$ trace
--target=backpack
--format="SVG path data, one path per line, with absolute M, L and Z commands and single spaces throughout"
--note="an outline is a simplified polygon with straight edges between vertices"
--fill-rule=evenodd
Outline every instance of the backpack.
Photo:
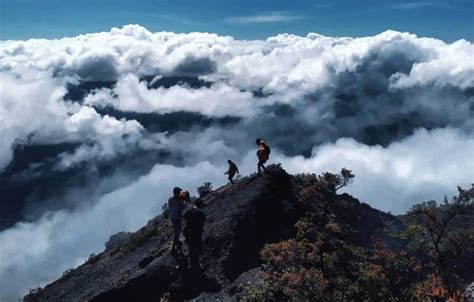
M 265 151 L 267 155 L 270 155 L 271 151 L 270 147 L 266 144 L 265 145 Z

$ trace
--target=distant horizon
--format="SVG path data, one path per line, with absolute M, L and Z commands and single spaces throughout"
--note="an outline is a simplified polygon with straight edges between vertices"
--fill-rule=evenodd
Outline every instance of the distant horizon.
M 58 40 L 72 38 L 83 35 L 109 32 L 113 29 L 116 28 L 120 29 L 126 26 L 133 25 L 137 25 L 144 28 L 153 33 L 169 32 L 175 34 L 205 33 L 211 34 L 215 34 L 219 36 L 228 36 L 238 40 L 261 41 L 265 41 L 266 39 L 280 35 L 293 35 L 301 37 L 306 37 L 311 34 L 317 34 L 325 37 L 338 38 L 354 38 L 354 39 L 374 36 L 391 31 L 410 34 L 420 38 L 433 38 L 444 42 L 450 44 L 460 40 L 465 40 L 472 43 L 474 40 L 461 37 L 451 41 L 447 41 L 438 37 L 417 34 L 416 32 L 404 31 L 388 28 L 377 33 L 364 35 L 330 35 L 313 31 L 309 31 L 305 33 L 282 32 L 260 37 L 250 38 L 242 38 L 234 36 L 230 34 L 220 34 L 216 32 L 204 31 L 185 31 L 181 32 L 165 30 L 153 30 L 139 23 L 130 23 L 128 24 L 124 24 L 117 26 L 113 26 L 107 29 L 80 33 L 54 37 L 36 37 L 24 38 L 0 39 L 0 42 L 13 41 L 41 40 Z
M 114 27 L 121 27 L 128 24 L 138 24 L 153 32 L 167 31 L 176 33 L 207 32 L 242 39 L 259 40 L 282 33 L 286 33 L 304 36 L 308 33 L 315 33 L 332 37 L 360 37 L 371 36 L 389 30 L 412 33 L 420 37 L 432 37 L 449 43 L 462 39 L 474 41 L 474 18 L 470 12 L 474 11 L 474 3 L 466 0 L 455 0 L 447 4 L 440 0 L 422 1 L 403 1 L 395 3 L 385 0 L 380 1 L 370 0 L 357 1 L 351 0 L 336 0 L 329 3 L 322 1 L 296 1 L 292 3 L 280 0 L 270 3 L 258 0 L 250 2 L 229 0 L 223 1 L 205 0 L 198 3 L 184 0 L 178 0 L 173 2 L 144 0 L 114 2 L 110 0 L 101 0 L 92 2 L 81 0 L 72 3 L 56 0 L 22 0 L 14 1 L 0 0 L 0 40 L 53 39 L 76 36 L 82 34 L 108 31 Z

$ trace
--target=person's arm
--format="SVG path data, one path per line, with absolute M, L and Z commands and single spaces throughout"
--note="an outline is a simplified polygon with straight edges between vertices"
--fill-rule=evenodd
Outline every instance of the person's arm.
M 184 195 L 183 198 L 184 196 L 183 202 L 184 200 L 184 204 L 189 203 L 191 202 L 190 195 L 188 191 L 185 191 Z
M 181 210 L 185 210 L 187 207 L 186 200 L 182 200 L 180 207 L 181 207 Z

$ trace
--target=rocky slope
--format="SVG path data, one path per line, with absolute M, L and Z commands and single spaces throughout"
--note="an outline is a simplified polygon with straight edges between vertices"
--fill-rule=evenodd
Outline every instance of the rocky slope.
M 206 223 L 203 235 L 203 249 L 201 255 L 201 270 L 188 269 L 185 247 L 182 255 L 173 256 L 169 252 L 171 241 L 171 231 L 166 217 L 160 215 L 152 220 L 144 227 L 133 234 L 121 233 L 115 236 L 108 243 L 104 252 L 90 257 L 88 261 L 47 286 L 38 292 L 25 297 L 25 301 L 157 301 L 166 293 L 174 300 L 188 299 L 205 300 L 238 300 L 242 284 L 259 280 L 259 251 L 265 243 L 277 242 L 294 236 L 294 223 L 304 215 L 307 209 L 303 208 L 296 198 L 293 177 L 277 166 L 272 166 L 267 174 L 244 178 L 234 185 L 226 185 L 203 197 L 205 204 Z M 364 246 L 370 245 L 370 238 L 383 227 L 398 228 L 403 226 L 395 216 L 378 211 L 346 194 L 334 195 L 335 213 L 337 221 L 356 230 L 354 241 Z

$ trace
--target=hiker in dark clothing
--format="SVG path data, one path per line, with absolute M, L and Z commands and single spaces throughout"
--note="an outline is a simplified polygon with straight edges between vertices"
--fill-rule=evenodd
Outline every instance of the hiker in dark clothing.
M 266 170 L 266 169 L 264 165 L 267 161 L 269 159 L 270 149 L 263 140 L 262 141 L 259 137 L 256 141 L 256 143 L 258 147 L 257 153 L 258 161 L 258 166 L 257 164 L 258 170 L 258 175 L 262 174 L 260 173 L 262 168 L 265 172 Z
M 170 220 L 173 230 L 174 235 L 173 240 L 171 251 L 175 253 L 176 249 L 180 250 L 182 245 L 179 238 L 181 232 L 182 224 L 181 222 L 183 209 L 186 207 L 185 202 L 190 200 L 189 192 L 185 191 L 178 187 L 173 188 L 173 196 L 169 198 L 168 202 L 169 216 Z
M 227 172 L 224 173 L 228 175 L 229 182 L 230 181 L 234 185 L 233 178 L 237 173 L 240 173 L 238 169 L 238 168 L 235 163 L 230 160 L 228 160 L 229 167 Z
M 201 209 L 203 205 L 202 199 L 197 199 L 193 208 L 189 209 L 184 213 L 183 217 L 186 223 L 186 225 L 183 231 L 183 235 L 185 236 L 185 243 L 188 245 L 190 262 L 192 268 L 199 268 L 199 254 L 201 249 L 202 241 L 202 236 L 205 219 L 206 218 L 204 213 Z

